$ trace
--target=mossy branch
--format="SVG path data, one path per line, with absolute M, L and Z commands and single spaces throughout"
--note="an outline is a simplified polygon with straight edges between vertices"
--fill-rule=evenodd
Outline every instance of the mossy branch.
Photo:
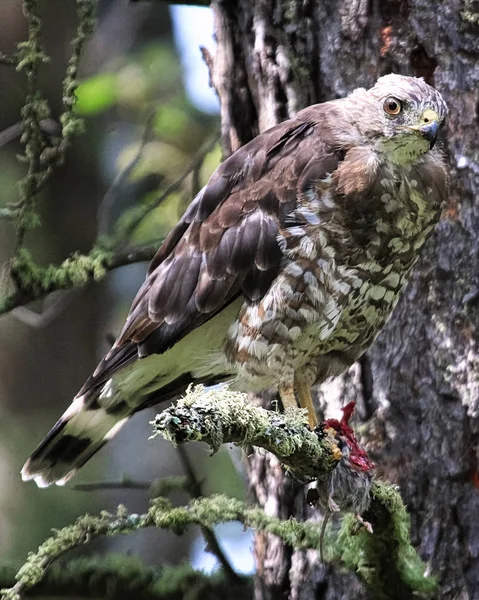
M 259 408 L 248 402 L 246 394 L 230 391 L 227 387 L 205 390 L 202 386 L 190 387 L 185 397 L 174 406 L 160 413 L 153 423 L 155 432 L 176 444 L 188 441 L 204 441 L 216 452 L 223 443 L 236 443 L 245 446 L 253 445 L 267 450 L 275 455 L 301 479 L 314 480 L 321 474 L 326 474 L 333 469 L 341 455 L 332 437 L 320 431 L 312 433 L 306 425 L 307 419 L 306 410 L 288 410 L 283 414 Z
M 222 443 L 253 444 L 272 452 L 297 475 L 309 479 L 325 476 L 336 464 L 338 455 L 334 440 L 320 429 L 312 433 L 305 423 L 306 418 L 302 410 L 291 410 L 282 415 L 248 404 L 245 395 L 223 388 L 207 391 L 199 387 L 189 389 L 184 399 L 154 420 L 155 432 L 177 443 L 189 440 L 204 441 L 215 451 Z M 146 514 L 131 514 L 121 505 L 115 515 L 104 512 L 97 516 L 84 515 L 72 525 L 55 532 L 35 553 L 30 554 L 25 564 L 18 573 L 16 585 L 3 591 L 2 600 L 20 600 L 25 592 L 44 582 L 48 566 L 73 548 L 88 543 L 96 537 L 128 534 L 147 527 L 169 530 L 180 535 L 192 524 L 208 529 L 224 521 L 237 521 L 256 530 L 276 535 L 286 544 L 297 550 L 313 549 L 319 550 L 321 542 L 320 522 L 299 522 L 292 518 L 285 521 L 268 515 L 260 507 L 250 507 L 238 500 L 221 495 L 195 499 L 185 506 L 175 507 L 163 497 L 154 498 Z M 404 600 L 418 593 L 429 597 L 436 589 L 436 582 L 425 575 L 425 566 L 410 543 L 409 534 L 409 519 L 396 486 L 377 481 L 372 484 L 370 507 L 365 515 L 374 528 L 374 535 L 359 529 L 352 515 L 344 519 L 340 533 L 328 554 L 328 560 L 338 563 L 356 573 L 365 583 L 373 600 Z
M 188 441 L 204 441 L 215 451 L 224 443 L 236 443 L 242 446 L 254 445 L 272 453 L 298 477 L 311 480 L 324 478 L 337 464 L 338 451 L 335 445 L 335 440 L 318 431 L 312 432 L 306 426 L 306 415 L 299 409 L 280 414 L 257 407 L 248 402 L 245 394 L 233 392 L 225 388 L 206 391 L 199 386 L 188 390 L 185 398 L 156 417 L 153 423 L 155 432 L 176 444 Z M 328 556 L 330 560 L 339 562 L 358 574 L 371 589 L 371 597 L 380 600 L 406 600 L 414 591 L 430 595 L 436 588 L 436 581 L 424 575 L 425 567 L 410 542 L 409 535 L 410 523 L 404 504 L 395 486 L 376 481 L 372 487 L 370 508 L 364 517 L 373 525 L 374 534 L 370 535 L 365 530 L 357 533 L 358 523 L 351 514 L 344 520 L 341 533 Z
M 163 498 L 154 499 L 147 513 L 141 515 L 128 513 L 124 507 L 120 506 L 116 515 L 104 512 L 99 516 L 86 515 L 77 520 L 74 524 L 57 531 L 34 553 L 30 554 L 25 564 L 16 575 L 17 583 L 11 588 L 2 590 L 2 600 L 21 600 L 25 592 L 37 586 L 44 581 L 49 565 L 73 548 L 88 543 L 97 537 L 131 533 L 149 527 L 168 530 L 180 535 L 191 525 L 198 525 L 209 528 L 226 521 L 238 521 L 249 527 L 276 535 L 286 544 L 298 550 L 318 549 L 320 544 L 320 525 L 315 522 L 301 523 L 292 518 L 285 521 L 266 515 L 263 509 L 247 507 L 242 501 L 224 496 L 213 496 L 195 500 L 182 507 L 173 507 L 169 501 Z M 364 532 L 354 535 L 348 519 L 340 535 L 341 547 L 347 548 L 339 556 L 343 564 L 356 570 L 371 591 L 371 599 L 405 600 L 413 591 L 428 593 L 434 590 L 434 583 L 423 574 L 425 568 L 411 546 L 407 534 L 407 516 L 396 488 L 376 482 L 372 490 L 372 501 L 370 513 L 375 527 L 384 526 L 384 536 L 380 532 L 373 535 Z M 396 592 L 397 582 L 401 584 L 399 596 Z M 384 579 L 384 572 L 392 579 Z M 397 537 L 388 539 L 389 534 Z
M 35 264 L 29 252 L 23 248 L 19 249 L 16 255 L 11 262 L 10 274 L 16 285 L 16 291 L 0 297 L 0 315 L 4 314 L 17 307 L 43 297 L 51 292 L 83 286 L 90 281 L 99 281 L 111 270 L 127 265 L 151 260 L 156 252 L 158 244 L 145 246 L 137 246 L 119 251 L 110 251 L 96 247 L 91 250 L 89 254 L 74 254 L 58 266 L 50 265 L 46 267 L 41 267 Z
M 404 600 L 420 597 L 434 597 L 437 592 L 437 582 L 435 578 L 426 575 L 426 567 L 409 540 L 410 520 L 397 487 L 381 481 L 375 481 L 372 486 L 370 507 L 364 516 L 373 526 L 374 534 L 368 534 L 364 529 L 357 533 L 358 523 L 353 515 L 347 515 L 342 524 L 341 530 L 332 549 L 331 558 L 357 574 L 364 582 L 370 591 L 372 600 Z
M 216 143 L 217 138 L 209 142 L 205 150 L 196 157 L 190 167 L 157 198 L 146 206 L 134 211 L 126 229 L 120 231 L 115 239 L 105 238 L 101 222 L 98 240 L 87 255 L 75 254 L 59 265 L 43 267 L 36 264 L 25 247 L 25 237 L 28 230 L 38 225 L 40 220 L 36 206 L 36 198 L 55 168 L 62 163 L 72 138 L 83 132 L 83 120 L 74 112 L 78 83 L 78 72 L 83 49 L 95 26 L 96 0 L 76 0 L 78 22 L 75 35 L 71 43 L 72 49 L 62 86 L 62 111 L 59 119 L 61 126 L 50 118 L 50 108 L 38 85 L 38 76 L 41 65 L 49 60 L 41 42 L 42 22 L 39 16 L 39 0 L 23 0 L 23 10 L 28 26 L 28 39 L 18 44 L 17 52 L 10 55 L 0 54 L 0 64 L 11 65 L 27 79 L 27 91 L 22 112 L 22 121 L 2 132 L 0 145 L 20 135 L 25 152 L 18 159 L 26 165 L 27 174 L 18 182 L 19 200 L 0 209 L 0 219 L 10 221 L 16 229 L 16 245 L 13 257 L 8 264 L 13 290 L 4 285 L 0 293 L 0 315 L 55 291 L 79 287 L 92 280 L 98 281 L 109 271 L 122 266 L 153 259 L 157 247 L 150 246 L 129 248 L 125 247 L 132 232 L 159 204 L 177 190 L 189 174 L 199 169 L 206 155 Z M 145 136 L 136 158 L 120 177 L 117 184 L 123 181 L 141 156 Z M 111 198 L 107 198 L 104 204 L 108 207 Z M 110 192 L 117 190 L 115 184 Z
M 17 231 L 17 251 L 22 248 L 26 231 L 38 224 L 39 218 L 35 207 L 36 197 L 57 165 L 62 162 L 71 137 L 82 131 L 82 122 L 73 112 L 76 101 L 75 92 L 77 85 L 77 72 L 82 50 L 86 41 L 93 31 L 95 22 L 94 17 L 96 6 L 95 0 L 77 0 L 78 25 L 76 34 L 72 43 L 73 49 L 63 83 L 63 112 L 60 118 L 62 125 L 61 135 L 48 141 L 42 134 L 41 122 L 50 117 L 50 109 L 47 102 L 39 88 L 37 80 L 41 65 L 49 60 L 41 43 L 42 23 L 38 15 L 38 0 L 23 0 L 23 9 L 28 25 L 28 40 L 18 44 L 18 51 L 14 58 L 17 70 L 25 73 L 27 85 L 27 93 L 22 111 L 22 135 L 21 140 L 24 145 L 24 155 L 19 159 L 27 164 L 27 173 L 19 183 L 19 204 L 14 208 L 16 212 L 15 223 Z

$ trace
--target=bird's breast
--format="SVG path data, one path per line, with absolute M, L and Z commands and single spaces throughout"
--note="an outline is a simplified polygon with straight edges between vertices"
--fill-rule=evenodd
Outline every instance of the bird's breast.
M 259 389 L 290 378 L 294 372 L 317 357 L 340 352 L 353 356 L 359 355 L 370 345 L 390 316 L 422 247 L 432 231 L 438 216 L 439 208 L 429 197 L 430 193 L 420 182 L 406 173 L 400 178 L 386 170 L 378 176 L 366 198 L 359 196 L 346 198 L 336 194 L 331 179 L 302 197 L 280 236 L 284 257 L 281 270 L 260 303 L 243 306 L 227 337 L 225 352 L 230 363 L 234 363 L 248 387 Z

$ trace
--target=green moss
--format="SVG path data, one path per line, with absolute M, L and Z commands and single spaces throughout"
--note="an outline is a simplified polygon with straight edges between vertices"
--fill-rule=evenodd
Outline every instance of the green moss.
M 32 589 L 32 593 L 36 596 L 46 595 L 68 597 L 67 596 L 101 598 L 108 600 L 120 600 L 124 599 L 147 600 L 210 600 L 229 596 L 229 592 L 237 600 L 250 599 L 252 591 L 251 581 L 247 578 L 238 577 L 234 582 L 227 578 L 223 572 L 207 575 L 192 569 L 190 565 L 166 566 L 158 568 L 146 567 L 141 560 L 133 556 L 111 554 L 104 557 L 98 556 L 76 559 L 66 562 L 58 562 L 50 568 L 43 582 Z M 0 585 L 12 585 L 14 581 L 14 571 L 9 568 L 0 570 Z
M 99 536 L 126 534 L 148 527 L 155 527 L 175 532 L 181 536 L 190 525 L 199 525 L 210 528 L 219 523 L 229 521 L 239 521 L 248 527 L 277 535 L 286 544 L 296 549 L 320 549 L 320 528 L 317 522 L 300 522 L 291 518 L 285 521 L 267 515 L 259 507 L 249 507 L 239 500 L 220 495 L 210 497 L 194 500 L 184 507 L 174 507 L 166 498 L 155 498 L 146 514 L 130 514 L 124 506 L 120 506 L 115 516 L 105 512 L 98 516 L 87 515 L 77 520 L 74 524 L 57 531 L 36 552 L 30 554 L 27 561 L 16 576 L 18 582 L 15 587 L 3 591 L 3 600 L 18 600 L 24 592 L 47 581 L 47 567 L 67 551 L 84 544 Z M 435 581 L 423 575 L 425 568 L 410 543 L 408 532 L 409 520 L 400 496 L 394 487 L 380 481 L 373 484 L 371 507 L 366 516 L 376 529 L 373 535 L 363 531 L 357 532 L 357 524 L 352 516 L 346 517 L 334 551 L 334 558 L 343 566 L 357 573 L 369 588 L 371 598 L 381 600 L 403 600 L 416 593 L 430 596 L 436 589 Z M 138 571 L 140 567 L 134 563 L 129 566 L 131 573 Z M 177 585 L 169 581 L 170 591 Z M 158 589 L 167 584 L 165 579 Z
M 153 423 L 156 433 L 175 443 L 186 441 L 202 441 L 207 443 L 215 453 L 224 442 L 232 442 L 242 446 L 254 445 L 265 449 L 273 453 L 299 477 L 314 479 L 331 471 L 337 463 L 338 451 L 334 439 L 324 434 L 310 431 L 307 425 L 306 411 L 299 409 L 291 409 L 282 414 L 256 407 L 248 401 L 246 394 L 232 391 L 225 386 L 215 389 L 206 390 L 201 386 L 189 388 L 185 397 L 174 406 L 158 415 Z
M 411 544 L 409 534 L 410 524 L 408 515 L 397 488 L 383 482 L 375 481 L 373 485 L 371 507 L 364 517 L 373 524 L 374 534 L 369 534 L 363 529 L 358 532 L 357 523 L 353 515 L 348 515 L 344 521 L 333 552 L 334 557 L 351 570 L 355 571 L 370 589 L 371 598 L 379 600 L 401 600 L 412 596 L 413 592 L 431 596 L 437 591 L 437 581 L 425 574 L 426 567 Z
M 21 247 L 12 261 L 11 270 L 13 276 L 22 290 L 39 296 L 54 290 L 80 286 L 92 279 L 99 280 L 108 272 L 106 266 L 111 257 L 110 253 L 97 248 L 93 249 L 88 255 L 74 254 L 58 266 L 51 265 L 47 267 L 40 267 L 34 263 L 28 250 Z

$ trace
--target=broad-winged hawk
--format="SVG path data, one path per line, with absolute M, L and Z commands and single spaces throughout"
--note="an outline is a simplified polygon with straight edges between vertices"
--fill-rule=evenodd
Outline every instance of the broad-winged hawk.
M 65 482 L 139 410 L 182 393 L 191 382 L 211 384 L 227 380 L 242 390 L 278 389 L 284 407 L 299 404 L 308 409 L 311 427 L 317 422 L 310 394 L 311 386 L 343 372 L 369 347 L 389 317 L 418 255 L 437 222 L 446 192 L 446 172 L 439 152 L 433 146 L 448 109 L 440 94 L 421 79 L 391 74 L 380 78 L 371 90 L 357 89 L 347 97 L 306 108 L 291 119 L 269 129 L 238 150 L 219 167 L 158 250 L 116 343 L 23 468 L 22 475 L 42 486 Z

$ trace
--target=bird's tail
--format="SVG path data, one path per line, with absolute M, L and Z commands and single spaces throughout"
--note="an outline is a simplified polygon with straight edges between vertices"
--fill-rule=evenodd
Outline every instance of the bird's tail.
M 109 440 L 118 432 L 135 411 L 124 402 L 116 402 L 109 406 L 101 406 L 98 401 L 102 390 L 77 396 L 69 407 L 26 462 L 22 470 L 22 480 L 27 481 L 33 479 L 39 487 L 47 487 L 54 483 L 58 485 L 63 485 Z
M 137 343 L 127 342 L 119 346 L 114 346 L 101 362 L 94 373 L 86 382 L 69 407 L 24 465 L 22 472 L 23 481 L 34 480 L 41 488 L 56 483 L 62 486 L 103 446 L 118 432 L 133 414 L 147 407 L 176 398 L 184 392 L 191 383 L 213 385 L 230 378 L 223 368 L 203 370 L 205 357 L 217 348 L 218 339 L 224 339 L 225 329 L 232 320 L 231 314 L 224 313 L 216 326 L 210 326 L 211 336 L 205 336 L 200 327 L 183 338 L 180 342 L 161 354 L 155 354 L 139 359 Z M 232 305 L 231 311 L 238 310 Z
M 205 385 L 214 385 L 225 380 L 225 377 L 219 376 L 195 378 L 191 373 L 185 373 L 160 388 L 142 395 L 140 391 L 135 395 L 134 402 L 126 402 L 110 380 L 97 388 L 82 389 L 69 407 L 26 462 L 22 470 L 22 477 L 24 481 L 34 480 L 39 487 L 47 487 L 53 484 L 63 485 L 75 475 L 76 471 L 80 468 L 118 432 L 134 413 L 150 406 L 170 400 L 182 394 L 191 383 L 201 383 Z

